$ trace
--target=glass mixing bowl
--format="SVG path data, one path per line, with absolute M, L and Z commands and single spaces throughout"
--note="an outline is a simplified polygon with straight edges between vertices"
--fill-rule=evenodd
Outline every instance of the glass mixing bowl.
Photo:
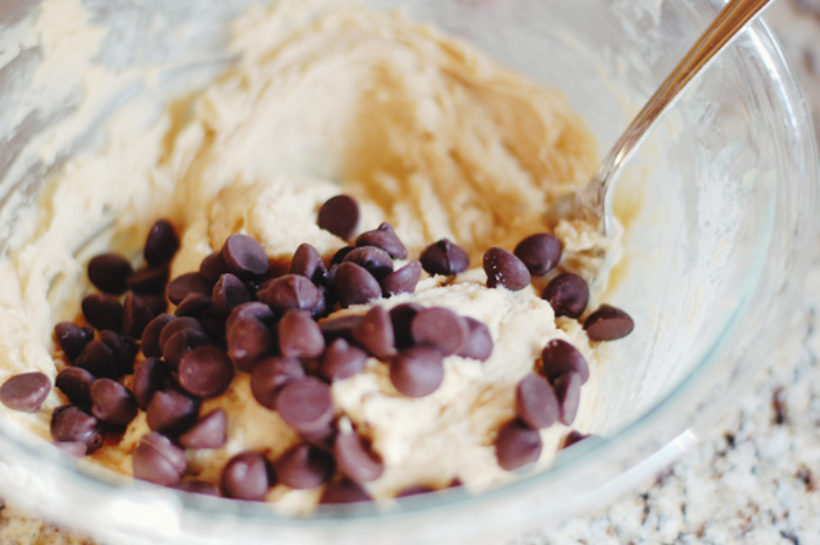
M 726 50 L 652 133 L 618 186 L 615 209 L 625 226 L 623 264 L 615 270 L 605 299 L 630 310 L 637 324 L 634 334 L 611 348 L 610 361 L 599 371 L 603 390 L 594 431 L 599 435 L 563 452 L 551 469 L 479 495 L 456 490 L 410 498 L 383 509 L 366 506 L 324 510 L 311 519 L 277 517 L 266 505 L 188 495 L 124 479 L 60 454 L 5 419 L 0 420 L 0 491 L 10 502 L 54 521 L 89 532 L 107 544 L 280 543 L 490 543 L 594 508 L 661 468 L 690 446 L 722 406 L 736 398 L 739 385 L 778 340 L 798 295 L 813 245 L 817 174 L 816 148 L 803 96 L 764 22 L 757 22 Z M 56 51 L 65 60 L 42 69 L 55 37 L 30 32 L 40 1 L 6 0 L 0 6 L 0 250 L 9 250 L 22 210 L 34 205 L 44 180 L 75 152 L 101 145 L 105 117 L 135 96 L 155 102 L 158 111 L 170 96 L 202 85 L 232 61 L 226 50 L 229 20 L 256 2 L 248 0 L 110 0 L 84 1 L 93 22 L 105 31 L 103 45 L 95 59 L 81 58 L 70 47 Z M 562 90 L 606 149 L 637 108 L 718 11 L 720 2 L 707 0 L 578 0 L 571 2 L 532 0 L 371 0 L 377 10 L 402 5 L 409 17 L 428 22 L 471 42 L 495 58 L 545 84 Z M 98 63 L 119 74 L 101 100 L 84 104 L 89 75 Z M 71 44 L 85 39 L 68 16 L 59 22 Z

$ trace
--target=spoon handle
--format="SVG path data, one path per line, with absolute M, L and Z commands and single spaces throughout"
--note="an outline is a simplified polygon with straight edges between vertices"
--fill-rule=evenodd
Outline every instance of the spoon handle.
M 596 194 L 594 196 L 599 208 L 603 206 L 604 232 L 610 232 L 610 222 L 612 193 L 610 187 L 613 176 L 641 141 L 653 123 L 675 99 L 695 75 L 754 17 L 772 0 L 730 0 L 723 9 L 638 113 L 604 158 L 590 183 Z

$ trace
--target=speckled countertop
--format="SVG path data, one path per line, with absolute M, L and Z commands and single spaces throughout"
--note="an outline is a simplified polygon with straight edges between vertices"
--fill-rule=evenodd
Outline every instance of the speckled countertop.
M 509 545 L 820 545 L 820 255 L 815 247 L 805 249 L 817 254 L 804 291 L 804 304 L 793 313 L 792 337 L 785 339 L 768 364 L 760 368 L 744 398 L 697 447 L 639 491 L 627 495 L 600 512 L 566 521 L 551 532 L 516 536 Z M 820 0 L 779 0 L 765 16 L 780 37 L 786 53 L 799 76 L 813 110 L 816 130 L 820 141 Z M 0 511 L 0 545 L 95 545 L 92 541 L 73 532 L 59 529 L 7 506 Z

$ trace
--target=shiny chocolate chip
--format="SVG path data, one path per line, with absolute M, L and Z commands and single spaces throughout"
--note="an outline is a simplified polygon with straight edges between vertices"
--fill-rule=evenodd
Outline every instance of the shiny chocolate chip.
M 121 330 L 123 315 L 123 307 L 120 302 L 113 298 L 103 294 L 93 294 L 84 297 L 81 303 L 82 312 L 85 318 L 91 326 L 98 330 Z
M 370 246 L 378 248 L 386 252 L 391 257 L 397 259 L 406 259 L 408 254 L 406 247 L 401 241 L 390 224 L 383 222 L 378 228 L 361 234 L 357 238 L 355 242 L 356 246 L 361 247 Z
M 139 350 L 136 339 L 132 337 L 120 334 L 114 331 L 101 331 L 99 337 L 111 350 L 113 355 L 116 366 L 116 376 L 111 378 L 117 378 L 123 375 L 132 373 L 135 358 Z
M 179 437 L 179 442 L 183 447 L 191 449 L 214 449 L 223 447 L 227 440 L 227 414 L 223 409 L 219 408 L 210 412 L 204 416 L 194 425 Z
M 93 338 L 94 333 L 91 328 L 83 327 L 78 326 L 70 322 L 60 322 L 55 326 L 54 331 L 55 338 L 60 347 L 63 351 L 67 361 L 73 362 L 83 349 Z
M 338 338 L 332 341 L 323 355 L 319 369 L 320 375 L 331 382 L 345 379 L 355 375 L 364 370 L 366 363 L 367 353 L 363 350 L 355 346 L 350 345 L 344 338 Z
M 356 231 L 359 220 L 359 207 L 357 201 L 348 195 L 340 194 L 329 199 L 319 208 L 317 219 L 317 223 L 319 227 L 330 232 L 344 240 L 348 240 L 352 238 Z
M 200 319 L 210 314 L 213 307 L 211 296 L 209 294 L 205 294 L 192 292 L 187 295 L 178 305 L 173 314 L 179 317 L 187 316 Z
M 169 282 L 166 287 L 166 296 L 172 303 L 178 305 L 191 293 L 206 294 L 210 294 L 211 290 L 205 279 L 197 272 L 193 272 L 180 275 Z
M 590 372 L 587 362 L 579 350 L 574 346 L 568 342 L 560 339 L 552 339 L 547 343 L 542 351 L 541 358 L 542 363 L 541 368 L 542 373 L 553 385 L 556 379 L 566 373 L 577 373 L 584 384 L 589 378 Z
M 550 281 L 543 291 L 541 298 L 549 302 L 555 313 L 555 317 L 564 316 L 572 318 L 577 318 L 582 315 L 587 305 L 589 298 L 589 289 L 585 280 L 579 275 L 572 273 L 561 273 Z
M 242 281 L 236 276 L 230 273 L 226 273 L 221 275 L 215 284 L 211 293 L 211 298 L 214 311 L 218 314 L 226 316 L 236 307 L 246 302 L 250 301 L 250 294 Z
M 345 316 L 331 318 L 321 321 L 319 325 L 323 334 L 328 341 L 338 338 L 342 338 L 348 341 L 353 341 L 352 331 L 362 319 L 362 315 L 347 315 Z
M 173 226 L 167 220 L 161 219 L 153 224 L 149 231 L 144 248 L 144 258 L 150 265 L 154 265 L 169 262 L 179 248 L 179 239 Z
M 262 453 L 253 451 L 246 451 L 238 454 L 229 460 L 222 472 L 221 483 L 223 493 L 226 497 L 238 499 L 259 501 L 263 500 L 272 482 L 272 472 L 269 461 Z
M 76 367 L 69 367 L 59 372 L 55 380 L 55 385 L 68 399 L 72 404 L 84 409 L 90 409 L 91 403 L 89 388 L 95 377 L 88 371 L 82 368 Z
M 198 347 L 210 345 L 211 341 L 206 334 L 199 330 L 193 329 L 183 329 L 173 334 L 167 341 L 163 348 L 163 358 L 173 369 L 178 370 L 180 364 L 183 358 L 191 351 Z
M 264 249 L 257 241 L 246 235 L 237 233 L 229 236 L 225 242 L 221 252 L 223 260 L 229 271 L 241 278 L 247 278 L 264 275 L 269 269 L 269 261 Z
M 262 360 L 255 364 L 251 373 L 251 390 L 254 397 L 263 407 L 273 410 L 275 406 L 276 397 L 283 387 L 292 380 L 304 378 L 305 374 L 304 368 L 297 359 L 278 356 L 273 356 Z
M 374 501 L 371 495 L 360 485 L 346 478 L 343 478 L 329 482 L 319 499 L 319 503 L 326 505 L 356 503 Z
M 556 379 L 553 385 L 559 405 L 560 411 L 559 420 L 564 424 L 568 426 L 572 424 L 577 414 L 580 402 L 580 394 L 582 381 L 578 373 L 568 372 Z
M 365 313 L 362 319 L 353 329 L 352 334 L 354 339 L 370 354 L 378 358 L 385 359 L 396 353 L 393 328 L 389 313 L 382 306 L 374 306 Z
M 276 312 L 283 312 L 290 309 L 313 311 L 317 309 L 322 301 L 323 297 L 321 292 L 311 280 L 303 276 L 294 274 L 287 274 L 273 280 L 257 293 L 257 298 Z
M 463 346 L 457 353 L 458 356 L 474 359 L 481 361 L 486 361 L 492 355 L 494 344 L 489 329 L 486 324 L 471 317 L 464 317 L 465 322 L 468 330 L 467 338 Z
M 358 264 L 368 270 L 375 278 L 380 279 L 393 272 L 393 262 L 391 256 L 383 250 L 374 246 L 362 246 L 354 249 L 345 256 L 343 262 L 350 262 Z
M 187 466 L 187 463 L 184 450 L 173 444 L 167 437 L 155 432 L 150 432 L 142 437 L 135 448 L 132 458 L 132 466 L 134 477 L 138 479 L 165 486 L 175 486 L 179 481 Z
M 426 272 L 431 275 L 439 274 L 444 275 L 452 275 L 462 272 L 468 268 L 469 264 L 469 257 L 463 249 L 448 239 L 444 238 L 432 244 L 423 250 L 420 256 L 420 261 L 422 266 Z
M 81 353 L 76 359 L 74 363 L 75 366 L 86 370 L 96 377 L 103 377 L 114 378 L 119 377 L 119 369 L 112 350 L 106 343 L 99 339 L 94 339 L 86 345 Z
M 162 352 L 159 343 L 159 336 L 164 327 L 171 321 L 175 319 L 173 315 L 162 313 L 148 322 L 143 330 L 140 342 L 140 349 L 146 357 L 160 357 Z
M 277 324 L 278 339 L 280 352 L 284 357 L 309 358 L 319 357 L 323 352 L 325 347 L 325 340 L 319 327 L 309 312 L 297 310 L 288 310 Z
M 226 334 L 226 339 L 229 356 L 240 370 L 250 371 L 258 360 L 274 351 L 276 344 L 273 334 L 263 322 L 253 316 L 246 315 L 230 320 Z
M 508 471 L 514 470 L 535 462 L 540 456 L 542 449 L 542 442 L 539 432 L 519 420 L 513 420 L 504 425 L 499 431 L 495 443 L 496 458 L 501 468 Z
M 338 267 L 336 271 L 336 287 L 339 294 L 341 304 L 345 307 L 356 304 L 362 304 L 380 298 L 382 294 L 381 286 L 372 274 L 364 268 L 354 263 L 348 262 L 343 262 Z
M 158 431 L 164 433 L 177 433 L 187 429 L 196 421 L 199 406 L 197 401 L 179 391 L 172 389 L 168 390 L 155 392 L 147 409 L 146 416 L 148 427 L 153 431 Z
M 534 373 L 529 373 L 519 382 L 516 388 L 516 410 L 520 419 L 531 427 L 537 429 L 551 427 L 558 419 L 560 411 L 557 397 L 552 387 L 546 379 Z
M 199 271 L 200 275 L 204 278 L 209 285 L 214 285 L 222 274 L 229 272 L 222 257 L 221 251 L 214 251 L 203 259 L 200 264 Z
M 515 248 L 513 253 L 524 263 L 532 275 L 537 276 L 543 276 L 553 269 L 559 262 L 562 255 L 563 247 L 561 241 L 553 235 L 546 233 L 537 233 L 524 238 Z
M 513 254 L 503 249 L 496 247 L 492 247 L 485 252 L 483 259 L 483 267 L 487 277 L 487 286 L 491 288 L 502 287 L 512 291 L 518 291 L 528 286 L 531 281 L 531 276 L 529 271 L 523 262 Z
M 590 339 L 596 341 L 607 341 L 619 339 L 624 337 L 631 333 L 634 328 L 634 323 L 631 317 L 627 313 L 620 309 L 610 305 L 601 305 L 598 309 L 589 315 L 584 322 L 584 327 Z
M 164 264 L 159 266 L 141 268 L 129 276 L 126 281 L 127 288 L 140 295 L 159 294 L 164 294 L 165 289 L 169 276 L 169 269 L 168 265 Z
M 328 281 L 333 284 L 332 279 L 331 270 L 333 265 L 337 265 L 343 262 L 344 258 L 352 251 L 355 249 L 355 246 L 348 245 L 341 248 L 335 252 L 331 258 L 329 263 L 330 267 L 328 270 Z
M 316 488 L 331 478 L 335 471 L 335 462 L 330 452 L 307 443 L 303 442 L 292 447 L 278 458 L 273 464 L 274 472 L 280 482 L 294 489 L 307 489 Z
M 444 307 L 433 307 L 420 310 L 414 317 L 411 323 L 411 332 L 414 342 L 419 345 L 425 345 L 433 347 L 443 356 L 449 356 L 460 351 L 467 341 L 469 332 L 466 321 L 454 312 Z
M 221 348 L 211 345 L 202 345 L 194 348 L 184 355 L 179 364 L 177 379 L 180 386 L 187 392 L 195 397 L 204 398 L 212 397 L 220 394 L 226 390 L 232 381 L 234 369 L 232 361 Z
M 322 429 L 330 423 L 334 415 L 333 402 L 329 386 L 321 380 L 311 377 L 288 381 L 275 398 L 275 408 L 284 421 L 300 432 L 310 432 Z
M 411 261 L 399 269 L 385 276 L 380 282 L 385 297 L 405 293 L 413 293 L 421 276 L 422 268 L 419 261 Z
M 122 332 L 130 337 L 140 338 L 146 326 L 156 315 L 150 303 L 145 297 L 128 292 L 124 300 L 124 308 L 122 328 Z
M 394 307 L 389 311 L 391 321 L 393 328 L 395 343 L 397 349 L 402 349 L 410 347 L 414 344 L 411 328 L 412 321 L 416 314 L 424 308 L 420 304 L 411 302 L 401 304 Z
M 306 277 L 317 285 L 323 284 L 327 277 L 327 270 L 319 252 L 311 245 L 307 243 L 302 243 L 297 248 L 292 259 L 289 272 Z
M 383 474 L 384 465 L 379 455 L 374 453 L 356 432 L 337 433 L 333 450 L 340 473 L 357 483 L 369 482 L 377 479 Z
M 147 410 L 154 395 L 158 391 L 165 390 L 171 386 L 173 380 L 170 369 L 168 366 L 156 358 L 147 358 L 137 365 L 132 381 L 132 390 L 136 401 L 142 409 Z
M 195 330 L 203 333 L 203 329 L 200 322 L 196 318 L 190 317 L 171 317 L 174 319 L 167 320 L 165 324 L 160 330 L 157 340 L 160 351 L 164 350 L 165 345 L 173 335 L 184 330 Z
M 101 291 L 108 294 L 117 295 L 122 293 L 127 289 L 126 280 L 133 273 L 133 269 L 131 263 L 121 255 L 114 253 L 105 253 L 94 257 L 89 261 L 87 271 L 89 279 L 94 286 Z
M 395 388 L 401 393 L 409 397 L 423 397 L 432 393 L 441 385 L 444 375 L 444 369 L 441 354 L 434 348 L 427 346 L 416 346 L 401 351 L 390 366 L 390 379 Z
M 116 426 L 127 426 L 137 414 L 138 406 L 130 390 L 118 382 L 107 378 L 102 378 L 94 381 L 90 386 L 89 391 L 92 402 L 92 415 L 102 422 Z
M 65 441 L 80 442 L 86 445 L 87 452 L 92 452 L 101 447 L 104 439 L 98 420 L 77 407 L 71 406 L 59 407 L 53 411 L 50 426 L 50 432 L 55 441 L 61 442 Z
M 46 374 L 39 372 L 28 372 L 10 376 L 0 387 L 0 401 L 7 407 L 14 410 L 25 412 L 37 412 L 51 390 L 51 382 Z

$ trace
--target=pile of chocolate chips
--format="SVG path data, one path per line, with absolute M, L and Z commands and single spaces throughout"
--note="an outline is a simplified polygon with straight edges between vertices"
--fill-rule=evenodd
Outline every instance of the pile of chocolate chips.
M 407 259 L 407 249 L 387 222 L 358 236 L 325 263 L 316 249 L 306 243 L 299 246 L 286 267 L 273 265 L 258 242 L 243 234 L 230 235 L 221 249 L 204 258 L 198 270 L 169 280 L 169 264 L 180 244 L 172 224 L 162 219 L 151 228 L 144 249 L 145 266 L 135 272 L 126 258 L 111 252 L 94 257 L 88 264 L 89 281 L 101 292 L 84 297 L 81 307 L 85 323 L 58 323 L 53 332 L 68 365 L 57 375 L 56 385 L 71 403 L 53 410 L 50 430 L 58 447 L 80 456 L 99 449 L 107 437 L 114 442 L 139 411 L 145 411 L 149 430 L 133 452 L 133 472 L 137 478 L 189 491 L 259 501 L 277 481 L 296 489 L 324 486 L 321 503 L 341 503 L 371 499 L 361 484 L 380 478 L 384 468 L 380 457 L 351 425 L 339 426 L 343 417 L 333 405 L 330 384 L 362 372 L 369 356 L 389 365 L 389 376 L 397 391 L 412 398 L 432 394 L 444 380 L 443 358 L 453 355 L 484 361 L 492 354 L 493 342 L 486 324 L 443 307 L 424 307 L 415 303 L 400 304 L 388 311 L 376 304 L 363 314 L 326 318 L 336 309 L 414 291 L 422 271 L 450 276 L 468 269 L 469 259 L 464 250 L 446 238 L 428 246 L 416 260 L 395 269 L 394 259 Z M 570 426 L 577 410 L 581 386 L 590 373 L 582 354 L 565 341 L 553 340 L 545 348 L 536 369 L 518 384 L 516 400 L 517 418 L 501 428 L 495 444 L 500 467 L 511 470 L 536 460 L 542 448 L 538 431 L 559 421 Z M 249 372 L 254 400 L 279 414 L 303 439 L 273 462 L 260 451 L 239 452 L 223 468 L 220 486 L 186 478 L 186 449 L 213 449 L 225 445 L 227 416 L 221 408 L 200 416 L 201 400 L 223 394 L 237 372 Z M 562 249 L 560 241 L 550 234 L 536 234 L 522 241 L 512 253 L 493 247 L 483 257 L 489 286 L 517 290 L 529 285 L 532 275 L 546 275 L 559 263 Z M 37 411 L 51 389 L 49 378 L 40 372 L 15 375 L 0 388 L 0 402 L 22 411 Z M 548 284 L 543 294 L 559 316 L 581 317 L 586 308 L 589 290 L 580 276 L 562 272 Z M 340 195 L 327 201 L 319 211 L 318 225 L 346 240 L 352 239 L 358 224 L 358 204 L 350 196 Z M 589 315 L 583 325 L 592 340 L 612 340 L 632 330 L 631 318 L 617 308 L 604 306 Z M 398 495 L 430 490 L 424 485 Z M 565 444 L 582 439 L 576 432 Z M 167 313 L 169 302 L 176 306 L 173 314 Z

